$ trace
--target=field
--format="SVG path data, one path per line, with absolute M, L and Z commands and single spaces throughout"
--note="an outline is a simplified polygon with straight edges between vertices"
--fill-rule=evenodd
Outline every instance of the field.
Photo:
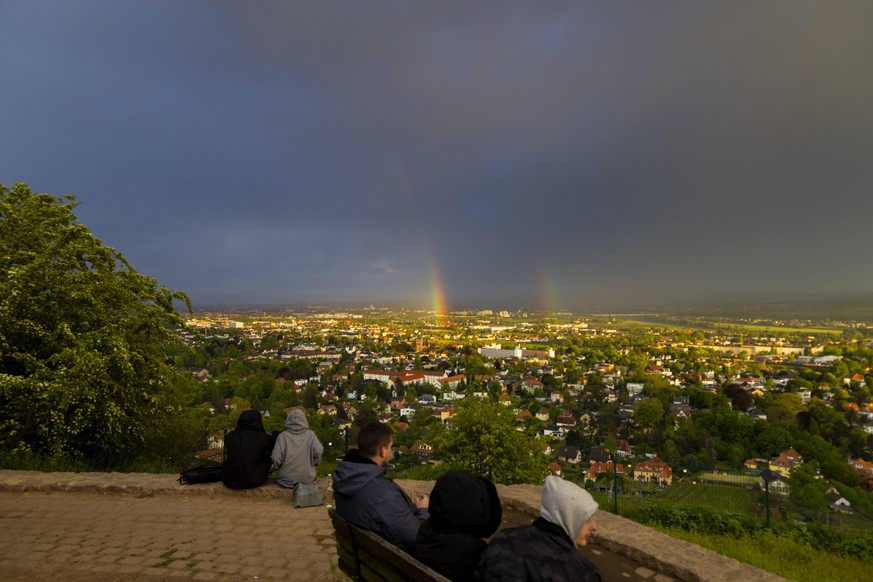
M 618 496 L 618 505 L 619 513 L 626 513 L 642 507 L 657 505 L 680 507 L 700 507 L 752 516 L 764 520 L 763 501 L 760 494 L 756 490 L 741 486 L 700 481 L 681 481 L 674 484 L 662 491 L 653 491 L 644 486 L 633 484 L 630 491 Z M 593 496 L 604 509 L 614 511 L 615 501 L 610 492 L 592 491 Z
M 636 319 L 619 319 L 621 324 L 641 327 L 662 328 L 691 331 L 698 330 L 709 330 L 718 329 L 722 330 L 749 333 L 772 334 L 786 333 L 839 335 L 843 334 L 843 329 L 835 327 L 813 326 L 796 327 L 741 323 L 705 320 L 692 322 L 656 321 L 648 321 Z

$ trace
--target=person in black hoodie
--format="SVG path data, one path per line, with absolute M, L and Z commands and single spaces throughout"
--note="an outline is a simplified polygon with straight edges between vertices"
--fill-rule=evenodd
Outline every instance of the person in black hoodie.
M 225 486 L 234 489 L 245 489 L 258 487 L 266 482 L 272 464 L 271 455 L 272 449 L 275 442 L 275 436 L 265 431 L 260 412 L 251 409 L 242 412 L 238 419 L 236 429 L 226 434 L 224 439 L 225 451 L 222 480 Z
M 430 518 L 420 527 L 415 543 L 414 554 L 419 560 L 455 582 L 476 581 L 475 568 L 487 546 L 483 539 L 493 535 L 501 523 L 502 509 L 494 483 L 484 477 L 477 478 L 463 471 L 451 471 L 438 479 L 430 495 Z

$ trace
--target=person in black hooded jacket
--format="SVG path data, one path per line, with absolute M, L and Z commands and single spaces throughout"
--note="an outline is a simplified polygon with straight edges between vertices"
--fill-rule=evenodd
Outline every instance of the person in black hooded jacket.
M 476 566 L 488 544 L 482 539 L 492 535 L 500 525 L 502 517 L 502 508 L 494 484 L 486 478 L 478 478 L 462 471 L 451 471 L 438 479 L 430 495 L 430 516 L 418 531 L 413 555 L 419 560 L 455 582 L 476 581 L 475 572 Z
M 275 440 L 275 436 L 265 431 L 260 412 L 251 409 L 242 412 L 237 421 L 236 429 L 226 434 L 224 439 L 225 451 L 222 480 L 225 486 L 234 489 L 245 489 L 258 487 L 266 482 L 272 464 L 271 453 Z

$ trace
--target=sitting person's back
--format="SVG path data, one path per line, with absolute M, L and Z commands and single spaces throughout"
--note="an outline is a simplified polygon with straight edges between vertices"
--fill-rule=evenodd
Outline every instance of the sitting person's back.
M 430 517 L 420 528 L 416 540 L 414 553 L 415 557 L 438 572 L 456 582 L 471 582 L 475 580 L 475 568 L 487 546 L 483 539 L 493 535 L 500 524 L 503 513 L 494 483 L 484 478 L 478 478 L 461 471 L 452 471 L 438 478 L 430 495 L 429 511 Z
M 389 426 L 378 423 L 373 423 L 362 427 L 358 437 L 358 448 L 349 450 L 332 475 L 336 510 L 341 517 L 358 526 L 373 531 L 407 552 L 411 552 L 421 523 L 428 518 L 428 499 L 426 495 L 414 503 L 398 485 L 386 477 L 387 467 L 392 455 L 393 434 Z
M 272 450 L 272 458 L 273 464 L 278 470 L 277 481 L 280 486 L 290 488 L 295 488 L 299 482 L 309 484 L 316 482 L 316 472 L 315 468 L 321 461 L 323 447 L 314 433 L 309 427 L 305 414 L 302 409 L 296 408 L 288 413 L 285 423 L 285 430 L 279 434 Z
M 275 437 L 265 431 L 260 413 L 255 410 L 247 410 L 242 412 L 238 419 L 236 428 L 225 435 L 224 441 L 225 449 L 225 455 L 222 480 L 226 487 L 237 489 L 245 489 L 257 487 L 265 483 L 271 468 L 272 462 L 270 455 Z
M 480 579 L 487 581 L 540 582 L 558 582 L 569 580 L 588 582 L 600 582 L 599 570 L 577 548 L 586 545 L 591 534 L 597 529 L 591 517 L 597 509 L 597 504 L 587 491 L 568 481 L 551 476 L 546 479 L 542 494 L 540 516 L 531 525 L 501 530 L 491 539 L 480 563 L 479 570 Z

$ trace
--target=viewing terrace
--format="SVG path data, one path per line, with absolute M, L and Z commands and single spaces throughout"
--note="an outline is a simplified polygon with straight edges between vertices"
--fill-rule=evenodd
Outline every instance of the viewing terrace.
M 291 492 L 278 487 L 273 480 L 261 488 L 242 491 L 227 490 L 222 484 L 178 485 L 174 475 L 102 473 L 46 473 L 27 471 L 0 471 L 0 567 L 7 582 L 55 579 L 76 582 L 183 580 L 226 581 L 253 580 L 347 580 L 338 567 L 332 526 L 324 507 L 293 509 Z M 783 580 L 779 577 L 601 510 L 597 512 L 598 532 L 586 552 L 599 566 L 606 582 L 613 580 L 692 581 Z M 503 528 L 526 523 L 538 513 L 541 487 L 529 485 L 497 486 L 505 511 Z M 429 493 L 433 482 L 397 480 L 408 492 Z M 327 490 L 330 479 L 322 477 L 320 484 Z

